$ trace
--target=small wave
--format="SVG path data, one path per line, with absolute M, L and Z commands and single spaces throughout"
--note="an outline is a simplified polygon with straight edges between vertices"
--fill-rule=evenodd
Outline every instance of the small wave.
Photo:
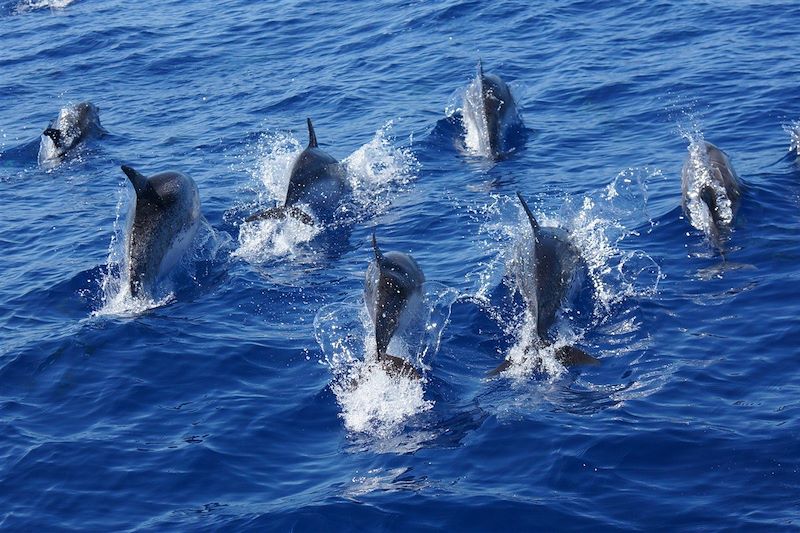
M 423 311 L 402 335 L 393 338 L 389 348 L 391 352 L 407 359 L 423 369 L 423 378 L 419 380 L 387 374 L 383 366 L 376 362 L 374 328 L 360 297 L 350 301 L 324 306 L 317 314 L 314 321 L 316 338 L 324 354 L 324 358 L 321 362 L 329 367 L 333 375 L 331 388 L 341 408 L 340 415 L 347 429 L 355 433 L 364 433 L 383 439 L 394 435 L 403 428 L 409 418 L 429 410 L 434 406 L 434 402 L 425 398 L 424 392 L 426 364 L 438 350 L 441 336 L 450 314 L 450 308 L 456 297 L 455 291 L 435 282 L 426 282 Z

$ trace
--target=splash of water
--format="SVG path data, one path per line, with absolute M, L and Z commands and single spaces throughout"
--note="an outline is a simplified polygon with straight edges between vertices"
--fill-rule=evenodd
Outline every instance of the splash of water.
M 542 227 L 558 227 L 567 231 L 574 246 L 580 251 L 591 294 L 591 316 L 583 316 L 580 309 L 572 309 L 569 301 L 563 302 L 565 309 L 554 327 L 556 335 L 553 343 L 542 347 L 537 336 L 536 319 L 527 309 L 508 301 L 501 303 L 513 307 L 511 315 L 521 318 L 509 320 L 509 310 L 499 308 L 490 301 L 489 295 L 499 282 L 505 283 L 511 291 L 517 289 L 509 272 L 513 272 L 514 246 L 529 233 L 529 221 L 521 215 L 517 200 L 497 195 L 483 211 L 492 217 L 481 228 L 481 233 L 487 236 L 483 241 L 495 259 L 484 265 L 474 297 L 515 341 L 506 357 L 515 364 L 505 373 L 511 376 L 528 377 L 533 374 L 542 374 L 555 379 L 563 374 L 564 368 L 555 358 L 556 350 L 562 346 L 575 344 L 591 329 L 602 325 L 606 331 L 614 331 L 618 322 L 626 322 L 625 335 L 638 328 L 638 322 L 630 319 L 624 308 L 629 301 L 655 295 L 662 272 L 657 263 L 642 250 L 628 250 L 624 240 L 640 235 L 636 229 L 646 217 L 647 181 L 661 178 L 660 171 L 648 169 L 627 169 L 619 174 L 607 187 L 595 194 L 585 196 L 577 207 L 569 197 L 562 202 L 560 212 L 550 216 L 537 212 L 537 219 Z M 579 271 L 568 294 L 579 288 L 581 275 Z M 514 223 L 501 222 L 509 218 L 515 219 Z
M 796 157 L 800 157 L 800 120 L 796 120 L 790 124 L 783 126 L 784 131 L 789 134 L 790 138 L 790 142 L 789 151 L 794 153 Z
M 65 8 L 74 2 L 74 0 L 21 0 L 16 6 L 14 10 L 16 14 L 23 14 L 34 10 L 45 9 L 57 10 Z
M 383 439 L 398 433 L 409 418 L 431 409 L 435 403 L 424 398 L 425 364 L 438 349 L 442 333 L 449 318 L 450 308 L 456 297 L 455 291 L 435 282 L 426 282 L 423 310 L 412 325 L 403 334 L 392 339 L 389 351 L 415 363 L 424 370 L 422 380 L 390 375 L 376 359 L 374 328 L 360 298 L 347 302 L 328 305 L 319 310 L 315 319 L 315 336 L 325 356 L 321 363 L 330 367 L 333 377 L 331 387 L 341 408 L 340 416 L 349 432 L 364 433 Z
M 415 176 L 419 165 L 410 148 L 396 147 L 391 136 L 391 121 L 375 133 L 373 138 L 342 161 L 351 193 L 350 197 L 340 205 L 335 214 L 336 224 L 352 224 L 379 213 L 388 207 L 391 193 L 397 188 L 407 186 Z M 239 233 L 239 245 L 233 255 L 253 264 L 277 259 L 294 258 L 306 254 L 303 245 L 310 242 L 322 232 L 322 225 L 310 226 L 288 217 L 281 220 L 261 220 L 242 224 Z M 256 184 L 257 207 L 252 210 L 283 203 L 292 167 L 302 149 L 301 143 L 287 133 L 269 133 L 261 136 L 247 157 L 255 158 L 255 164 L 243 166 Z

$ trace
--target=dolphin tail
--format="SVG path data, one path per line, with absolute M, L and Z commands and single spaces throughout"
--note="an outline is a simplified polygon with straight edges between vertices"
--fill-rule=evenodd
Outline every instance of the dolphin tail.
M 556 359 L 565 366 L 585 365 L 596 366 L 600 364 L 599 360 L 574 346 L 567 345 L 557 349 L 555 355 Z
M 384 353 L 378 355 L 378 361 L 387 373 L 393 376 L 400 377 L 405 377 L 411 379 L 421 379 L 421 376 L 419 372 L 416 368 L 403 358 L 390 355 Z
M 318 144 L 316 136 L 312 122 L 310 118 L 307 118 L 307 124 L 308 128 L 309 138 L 308 148 L 317 148 Z
M 267 220 L 269 219 L 282 220 L 288 217 L 293 218 L 307 225 L 314 226 L 314 220 L 312 216 L 298 208 L 293 206 L 289 207 L 285 206 L 277 206 L 256 213 L 245 218 L 245 222 L 251 222 L 259 220 Z
M 517 192 L 517 196 L 527 216 L 533 230 L 535 236 L 538 241 L 538 236 L 540 227 L 533 214 L 521 194 Z
M 57 148 L 63 147 L 62 134 L 61 130 L 49 127 L 44 130 L 43 135 L 49 137 L 53 142 Z

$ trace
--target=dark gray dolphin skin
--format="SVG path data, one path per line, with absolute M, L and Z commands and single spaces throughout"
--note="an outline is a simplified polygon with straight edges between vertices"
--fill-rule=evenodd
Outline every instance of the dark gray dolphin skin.
M 58 161 L 87 138 L 91 134 L 95 132 L 104 132 L 99 119 L 99 108 L 90 102 L 83 102 L 72 106 L 66 107 L 60 111 L 58 117 L 52 121 L 42 134 L 44 138 L 40 144 L 39 157 L 40 165 L 50 161 Z
M 377 358 L 387 371 L 393 374 L 413 378 L 420 378 L 419 372 L 405 359 L 387 354 L 387 348 L 393 336 L 404 328 L 418 309 L 422 299 L 422 286 L 425 280 L 424 274 L 414 259 L 407 254 L 395 251 L 383 253 L 378 246 L 374 232 L 372 241 L 375 258 L 368 267 L 365 279 L 364 300 L 374 325 L 377 348 Z
M 724 235 L 729 230 L 740 205 L 742 190 L 741 182 L 734 170 L 726 154 L 710 142 L 701 141 L 701 148 L 704 152 L 708 172 L 699 179 L 690 154 L 682 167 L 682 209 L 693 226 L 704 231 L 712 242 L 719 246 Z M 694 203 L 699 203 L 707 209 L 709 224 L 704 225 L 696 209 L 692 209 Z
M 346 189 L 345 173 L 340 163 L 334 158 L 319 148 L 316 135 L 310 117 L 307 121 L 309 137 L 309 144 L 300 154 L 294 163 L 290 175 L 288 188 L 284 205 L 262 211 L 246 218 L 247 222 L 264 219 L 282 219 L 289 216 L 313 226 L 314 218 L 295 205 L 302 202 L 322 213 L 332 213 L 338 205 Z
M 197 186 L 191 178 L 179 172 L 163 172 L 147 177 L 130 167 L 122 165 L 122 169 L 135 189 L 134 215 L 127 234 L 127 248 L 129 283 L 132 296 L 152 295 L 152 291 L 159 278 L 170 270 L 181 258 L 191 244 L 199 226 L 200 214 L 200 202 Z
M 553 325 L 575 271 L 581 260 L 579 251 L 570 241 L 568 233 L 561 228 L 545 227 L 540 226 L 522 196 L 516 193 L 532 228 L 533 235 L 532 239 L 521 242 L 517 251 L 514 274 L 517 287 L 536 322 L 538 345 L 527 349 L 547 346 L 551 343 L 548 336 L 549 330 Z M 563 364 L 568 366 L 582 364 L 595 365 L 600 364 L 598 360 L 574 346 L 564 346 L 557 350 L 555 356 Z M 508 359 L 489 374 L 494 375 L 507 369 L 512 362 Z
M 477 80 L 480 85 L 480 91 L 483 117 L 486 125 L 491 156 L 496 157 L 507 151 L 506 138 L 509 129 L 516 125 L 519 120 L 516 104 L 508 86 L 499 76 L 485 73 L 480 58 L 477 67 Z

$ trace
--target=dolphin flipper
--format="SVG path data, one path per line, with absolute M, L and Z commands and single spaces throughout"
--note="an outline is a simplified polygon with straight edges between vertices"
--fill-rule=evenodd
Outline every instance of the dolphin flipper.
M 308 128 L 309 138 L 308 148 L 317 148 L 318 144 L 316 136 L 312 122 L 310 118 L 307 118 L 307 124 Z
M 43 134 L 51 139 L 57 148 L 61 148 L 63 145 L 62 134 L 61 130 L 53 128 L 46 128 L 43 133 Z
M 259 220 L 266 220 L 270 219 L 281 220 L 290 217 L 308 225 L 314 226 L 314 218 L 297 207 L 293 207 L 278 206 L 261 211 L 245 218 L 245 222 L 251 222 Z
M 378 361 L 387 373 L 393 376 L 400 377 L 405 377 L 411 379 L 421 379 L 421 376 L 416 368 L 403 358 L 386 354 L 378 355 Z
M 575 366 L 580 365 L 597 366 L 601 364 L 600 360 L 590 355 L 574 346 L 568 345 L 557 349 L 555 353 L 555 357 L 563 366 Z M 506 359 L 494 369 L 487 373 L 487 376 L 492 377 L 497 375 L 507 370 L 512 364 L 511 360 Z
M 574 346 L 567 345 L 561 347 L 556 350 L 555 357 L 561 363 L 566 366 L 586 365 L 595 366 L 600 365 L 600 361 L 594 357 Z

